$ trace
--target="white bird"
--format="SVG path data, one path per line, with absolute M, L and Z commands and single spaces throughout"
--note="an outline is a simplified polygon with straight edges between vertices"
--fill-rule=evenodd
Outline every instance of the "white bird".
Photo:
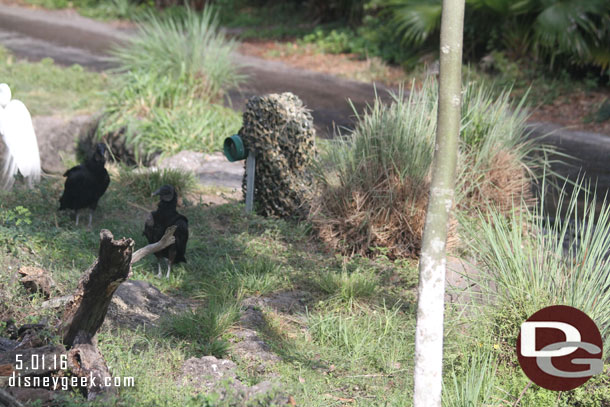
M 3 167 L 0 176 L 0 189 L 10 189 L 14 182 L 16 173 L 20 173 L 27 181 L 29 187 L 40 180 L 41 173 L 39 149 L 30 114 L 25 105 L 19 100 L 11 99 L 11 90 L 7 84 L 3 83 L 0 86 L 0 134 L 5 145 L 5 150 L 3 158 Z

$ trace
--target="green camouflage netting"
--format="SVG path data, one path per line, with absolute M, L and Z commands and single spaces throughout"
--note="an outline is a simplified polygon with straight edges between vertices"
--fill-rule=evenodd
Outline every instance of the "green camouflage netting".
M 256 159 L 254 199 L 255 210 L 261 215 L 300 219 L 307 216 L 308 209 L 305 196 L 310 189 L 312 179 L 308 170 L 315 153 L 315 132 L 312 115 L 299 98 L 291 93 L 283 93 L 251 98 L 248 102 L 243 117 L 243 126 L 239 132 L 246 149 L 255 153 Z M 245 197 L 246 189 L 246 175 L 244 175 L 242 187 Z

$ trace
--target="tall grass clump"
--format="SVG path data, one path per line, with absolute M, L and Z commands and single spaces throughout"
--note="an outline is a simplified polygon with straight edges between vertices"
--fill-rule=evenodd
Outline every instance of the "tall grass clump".
M 127 188 L 131 193 L 138 197 L 145 199 L 150 199 L 152 193 L 164 185 L 172 185 L 176 190 L 178 196 L 184 196 L 195 191 L 197 187 L 197 179 L 193 173 L 177 169 L 158 169 L 147 171 L 137 171 L 125 166 L 119 166 L 119 182 L 123 188 Z
M 465 231 L 480 270 L 476 283 L 481 287 L 483 294 L 492 305 L 495 334 L 502 340 L 512 337 L 512 343 L 505 344 L 512 351 L 520 324 L 532 314 L 542 308 L 552 305 L 566 305 L 575 307 L 583 311 L 595 321 L 605 339 L 604 348 L 607 357 L 610 340 L 610 265 L 607 260 L 610 253 L 610 207 L 607 202 L 596 203 L 596 196 L 580 182 L 576 184 L 572 192 L 562 191 L 556 214 L 541 214 L 538 209 L 519 208 L 507 216 L 494 208 L 471 222 L 466 222 Z
M 378 97 L 365 113 L 357 117 L 358 122 L 353 133 L 334 142 L 319 161 L 317 174 L 318 188 L 312 207 L 311 219 L 320 236 L 335 249 L 347 254 L 372 255 L 377 247 L 385 247 L 390 257 L 418 256 L 427 204 L 437 122 L 438 84 L 428 80 L 419 91 L 412 91 L 407 97 L 402 90 L 392 96 L 392 102 L 385 106 Z M 456 207 L 468 213 L 492 203 L 508 209 L 515 198 L 529 197 L 529 183 L 535 169 L 546 162 L 532 154 L 536 148 L 533 143 L 522 141 L 527 116 L 523 101 L 512 107 L 506 91 L 497 98 L 484 84 L 468 83 L 463 98 L 461 135 L 457 173 Z M 455 221 L 450 230 L 449 246 L 455 243 Z
M 450 366 L 450 380 L 445 381 L 445 388 L 442 405 L 445 407 L 458 407 L 489 406 L 500 405 L 492 403 L 492 399 L 494 394 L 494 388 L 495 378 L 498 366 L 496 357 L 493 353 L 476 349 L 467 353 L 465 358 L 466 368 L 458 368 L 454 365 Z
M 510 88 L 497 94 L 491 87 L 470 83 L 465 88 L 462 105 L 462 113 L 460 135 L 460 162 L 457 170 L 456 201 L 460 210 L 472 213 L 476 210 L 484 210 L 490 205 L 496 206 L 503 212 L 509 211 L 523 199 L 529 204 L 534 202 L 531 190 L 531 181 L 545 169 L 547 147 L 537 147 L 535 139 L 523 140 L 526 133 L 526 122 L 529 115 L 525 106 L 526 96 L 515 104 L 510 101 Z
M 170 336 L 190 342 L 194 349 L 198 352 L 205 355 L 213 355 L 219 357 L 223 357 L 228 350 L 228 343 L 222 336 L 238 321 L 240 314 L 240 306 L 233 298 L 213 296 L 209 298 L 205 307 L 198 308 L 197 310 L 190 310 L 180 314 L 171 316 L 162 321 L 161 330 L 165 335 Z
M 239 84 L 242 78 L 235 63 L 231 59 L 231 53 L 237 49 L 237 43 L 233 40 L 229 39 L 220 31 L 217 16 L 213 8 L 207 6 L 201 13 L 187 7 L 181 15 L 175 14 L 165 17 L 151 13 L 139 25 L 139 33 L 128 40 L 127 44 L 116 48 L 113 54 L 122 71 L 148 71 L 152 69 L 159 78 L 166 77 L 171 80 L 185 82 L 194 87 L 193 92 L 203 97 L 213 100 L 223 95 L 226 90 Z
M 363 308 L 355 309 L 348 314 L 336 311 L 320 314 L 308 314 L 309 331 L 314 342 L 323 352 L 328 357 L 336 357 L 336 361 L 343 360 L 345 364 L 358 367 L 364 371 L 374 371 L 391 372 L 408 367 L 412 359 L 413 345 L 410 340 L 414 327 L 412 318 L 400 311 L 400 305 L 396 304 L 393 308 L 382 307 L 373 309 Z M 349 366 L 339 366 L 339 368 L 349 368 Z
M 111 145 L 116 144 L 117 137 L 134 152 L 135 161 L 144 161 L 157 152 L 169 154 L 186 149 L 208 152 L 218 150 L 224 137 L 239 128 L 241 119 L 238 114 L 222 106 L 223 97 L 229 89 L 238 86 L 245 77 L 238 72 L 239 67 L 231 60 L 231 54 L 236 48 L 237 42 L 226 38 L 219 28 L 214 10 L 208 7 L 199 13 L 187 7 L 183 13 L 160 16 L 151 13 L 139 23 L 139 33 L 112 51 L 118 66 L 116 76 L 110 90 L 103 120 L 98 132 L 112 139 Z

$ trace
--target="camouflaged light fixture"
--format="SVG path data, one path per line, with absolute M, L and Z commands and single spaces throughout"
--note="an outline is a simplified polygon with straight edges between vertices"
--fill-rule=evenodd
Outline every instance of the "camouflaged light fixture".
M 238 131 L 245 148 L 256 155 L 254 198 L 255 210 L 260 214 L 266 216 L 276 216 L 284 218 L 303 218 L 308 214 L 305 196 L 311 185 L 311 178 L 308 169 L 315 155 L 315 132 L 312 115 L 299 98 L 291 93 L 283 93 L 251 98 L 248 102 L 243 117 L 243 127 Z M 246 191 L 246 175 L 243 176 L 242 189 L 245 197 Z

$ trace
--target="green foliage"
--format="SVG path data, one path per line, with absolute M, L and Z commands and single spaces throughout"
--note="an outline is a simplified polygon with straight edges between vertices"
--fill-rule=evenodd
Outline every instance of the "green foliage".
M 120 66 L 120 70 L 125 72 L 152 71 L 157 81 L 163 78 L 191 89 L 193 93 L 204 99 L 214 101 L 219 99 L 227 89 L 237 86 L 243 78 L 239 73 L 230 56 L 237 46 L 236 42 L 227 38 L 219 29 L 216 13 L 208 6 L 201 14 L 187 7 L 183 16 L 170 15 L 164 18 L 150 13 L 146 19 L 140 22 L 138 35 L 129 38 L 128 43 L 115 49 L 113 54 Z
M 496 379 L 495 378 L 498 366 L 496 356 L 492 352 L 479 349 L 474 349 L 462 356 L 462 361 L 465 365 L 465 368 L 457 367 L 454 364 L 449 367 L 451 374 L 451 380 L 445 383 L 443 397 L 443 407 L 452 407 L 491 406 L 492 396 L 493 396 Z
M 358 121 L 352 137 L 338 138 L 322 163 L 322 169 L 319 174 L 324 183 L 334 182 L 329 177 L 336 176 L 341 185 L 357 185 L 368 191 L 377 183 L 380 175 L 387 177 L 396 173 L 402 181 L 407 177 L 412 180 L 414 187 L 418 186 L 428 174 L 433 155 L 433 143 L 436 126 L 436 110 L 433 85 L 429 84 L 419 92 L 411 92 L 407 98 L 402 91 L 393 95 L 393 102 L 388 107 L 378 98 L 365 114 L 357 117 Z M 324 170 L 332 163 L 337 174 Z
M 559 62 L 565 66 L 596 66 L 603 71 L 609 68 L 610 52 L 607 46 L 610 39 L 607 23 L 610 19 L 610 4 L 602 0 L 545 1 L 539 0 L 530 0 L 519 2 L 500 0 L 487 1 L 481 0 L 467 0 L 465 31 L 466 56 L 479 57 L 494 50 L 504 50 L 512 55 L 523 56 L 528 55 L 546 62 L 552 67 Z M 422 52 L 438 49 L 438 35 L 441 3 L 436 0 L 387 0 L 384 4 L 390 20 L 408 46 L 419 47 Z
M 356 299 L 372 297 L 377 291 L 378 283 L 376 276 L 372 273 L 361 270 L 350 272 L 343 270 L 338 273 L 330 272 L 323 274 L 316 280 L 316 284 L 320 290 L 348 304 L 352 305 Z
M 162 330 L 168 335 L 189 341 L 197 353 L 204 355 L 212 355 L 220 358 L 224 356 L 228 349 L 228 344 L 226 340 L 222 339 L 222 335 L 238 321 L 240 313 L 240 305 L 235 301 L 231 301 L 224 297 L 212 297 L 205 306 L 193 311 L 189 311 L 169 318 L 165 321 Z
M 18 227 L 22 224 L 29 225 L 32 223 L 31 218 L 31 214 L 30 210 L 22 206 L 18 206 L 13 209 L 10 209 L 0 212 L 0 223 L 4 226 L 9 226 L 13 225 Z
M 120 66 L 120 75 L 113 81 L 105 116 L 98 131 L 102 133 L 116 132 L 125 128 L 125 141 L 141 154 L 149 157 L 156 153 L 172 154 L 185 149 L 208 152 L 220 150 L 223 138 L 239 129 L 240 119 L 238 113 L 219 104 L 227 90 L 239 84 L 244 78 L 230 58 L 237 44 L 220 33 L 216 16 L 211 8 L 206 8 L 201 14 L 187 7 L 185 13 L 175 13 L 164 17 L 151 14 L 139 23 L 140 33 L 114 50 L 114 55 Z
M 414 320 L 408 316 L 404 315 L 397 303 L 395 307 L 389 308 L 385 307 L 377 308 L 372 312 L 364 308 L 356 308 L 349 316 L 337 311 L 320 314 L 313 314 L 309 316 L 309 330 L 316 344 L 328 349 L 329 352 L 338 353 L 349 358 L 343 362 L 349 365 L 362 365 L 366 370 L 373 369 L 385 372 L 397 371 L 401 366 L 410 364 L 413 350 L 412 337 L 405 335 L 404 332 L 412 332 Z
M 596 323 L 605 339 L 604 350 L 610 345 L 610 288 L 607 276 L 609 271 L 606 259 L 610 236 L 610 207 L 603 202 L 596 212 L 596 198 L 581 184 L 576 184 L 571 194 L 563 190 L 559 202 L 566 202 L 559 205 L 553 221 L 535 210 L 531 211 L 522 209 L 507 217 L 492 210 L 475 222 L 465 224 L 470 247 L 482 265 L 482 274 L 477 282 L 503 311 L 497 321 L 503 338 L 515 338 L 521 322 L 539 309 L 552 305 L 563 304 L 575 307 L 587 313 Z M 490 290 L 491 281 L 497 289 Z
M 75 1 L 67 0 L 24 0 L 29 4 L 35 5 L 50 9 L 56 9 L 75 8 L 83 15 L 89 17 L 107 20 L 114 19 L 128 19 L 135 18 L 143 14 L 148 7 L 149 3 L 131 0 L 79 0 Z
M 217 282 L 226 287 L 232 287 L 232 290 L 243 294 L 258 295 L 266 295 L 286 285 L 285 273 L 280 265 L 276 263 L 268 257 L 260 256 L 251 261 L 243 262 L 236 264 L 232 261 L 228 261 L 227 268 L 224 275 Z

